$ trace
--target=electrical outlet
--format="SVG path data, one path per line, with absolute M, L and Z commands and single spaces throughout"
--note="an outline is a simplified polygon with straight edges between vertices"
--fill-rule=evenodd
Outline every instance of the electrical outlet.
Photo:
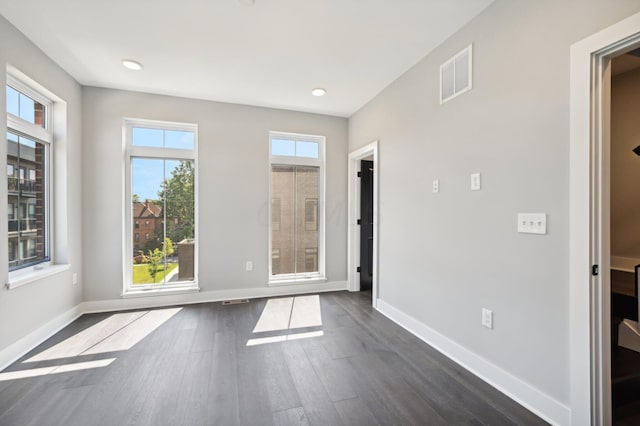
M 493 327 L 493 313 L 490 309 L 482 308 L 482 325 L 487 328 L 492 329 Z
M 471 190 L 475 191 L 476 190 L 480 190 L 481 188 L 481 174 L 479 173 L 473 173 L 475 174 L 471 174 L 470 179 L 471 177 Z
M 433 180 L 432 192 L 434 193 L 438 193 L 439 191 L 439 181 L 440 180 L 437 179 Z
M 246 271 L 252 271 L 253 269 L 253 262 L 251 261 L 247 261 L 246 264 Z
M 72 284 L 75 285 L 78 283 L 78 277 L 77 273 L 73 273 L 72 278 Z

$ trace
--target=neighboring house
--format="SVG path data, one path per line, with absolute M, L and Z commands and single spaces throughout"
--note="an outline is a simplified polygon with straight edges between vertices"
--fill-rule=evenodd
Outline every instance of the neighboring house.
M 7 169 L 8 203 L 8 260 L 10 269 L 23 265 L 27 265 L 45 257 L 44 248 L 44 233 L 42 207 L 42 200 L 44 196 L 42 181 L 37 177 L 42 175 L 42 153 L 40 147 L 26 138 L 21 138 L 19 143 L 17 135 L 10 135 L 7 140 Z
M 144 248 L 146 244 L 153 240 L 155 231 L 163 227 L 163 217 L 162 208 L 150 200 L 146 200 L 145 202 L 133 202 L 133 247 L 135 252 Z

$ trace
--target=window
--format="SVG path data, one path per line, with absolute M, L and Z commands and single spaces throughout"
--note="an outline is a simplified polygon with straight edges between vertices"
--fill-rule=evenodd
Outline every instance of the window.
M 140 290 L 198 286 L 195 282 L 197 262 L 196 235 L 196 143 L 197 129 L 195 125 L 136 120 L 126 121 L 127 147 L 128 210 L 129 222 L 127 226 L 129 236 L 127 240 L 131 246 L 127 250 L 126 264 L 129 278 L 125 286 L 125 293 Z M 141 228 L 138 219 L 144 206 L 144 215 L 150 219 L 144 219 L 144 241 L 140 242 L 140 235 L 133 230 Z
M 270 189 L 271 196 L 270 221 L 270 248 L 271 252 L 270 283 L 276 284 L 285 281 L 299 281 L 311 279 L 324 279 L 324 235 L 322 218 L 324 217 L 323 203 L 324 193 L 324 137 L 272 132 L 270 136 L 270 160 L 271 166 Z
M 52 138 L 48 115 L 50 111 L 51 102 L 9 75 L 7 79 L 6 93 L 7 111 L 7 123 L 6 146 L 7 150 L 8 216 L 8 252 L 9 272 L 50 261 L 50 195 L 49 186 L 50 166 L 50 149 Z

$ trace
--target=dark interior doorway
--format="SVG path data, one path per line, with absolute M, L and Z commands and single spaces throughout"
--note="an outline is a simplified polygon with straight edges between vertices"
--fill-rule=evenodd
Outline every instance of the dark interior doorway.
M 361 160 L 360 185 L 360 235 L 360 291 L 371 290 L 372 286 L 373 270 L 373 245 L 374 243 L 373 224 L 374 168 L 374 161 Z

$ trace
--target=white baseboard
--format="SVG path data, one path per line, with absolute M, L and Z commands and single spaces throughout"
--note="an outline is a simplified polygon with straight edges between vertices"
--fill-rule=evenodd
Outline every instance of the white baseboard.
M 248 299 L 311 293 L 347 290 L 348 281 L 333 281 L 333 282 L 309 284 L 299 284 L 286 286 L 224 290 L 193 293 L 138 297 L 130 299 L 119 299 L 83 302 L 68 311 L 49 321 L 41 327 L 0 351 L 0 371 L 1 371 L 65 327 L 83 314 L 133 309 L 139 309 L 178 305 L 213 302 L 237 299 Z
M 551 397 L 464 347 L 441 334 L 414 318 L 378 298 L 377 305 L 378 311 L 445 355 L 469 371 L 525 407 L 548 422 L 555 425 L 569 425 L 571 420 L 571 411 L 569 407 Z
M 163 295 L 105 300 L 84 302 L 80 304 L 82 313 L 94 313 L 133 309 L 139 309 L 179 305 L 203 303 L 240 299 L 249 299 L 291 295 L 307 293 L 324 292 L 347 290 L 348 281 L 332 281 L 332 282 L 309 284 L 298 284 L 283 286 L 205 291 L 190 293 Z
M 617 270 L 627 272 L 631 272 L 631 273 L 635 272 L 635 265 L 640 264 L 640 259 L 632 258 L 617 256 L 611 256 L 610 259 L 611 270 Z
M 80 304 L 56 317 L 37 329 L 6 348 L 0 350 L 0 372 L 7 367 L 68 325 L 83 314 Z

